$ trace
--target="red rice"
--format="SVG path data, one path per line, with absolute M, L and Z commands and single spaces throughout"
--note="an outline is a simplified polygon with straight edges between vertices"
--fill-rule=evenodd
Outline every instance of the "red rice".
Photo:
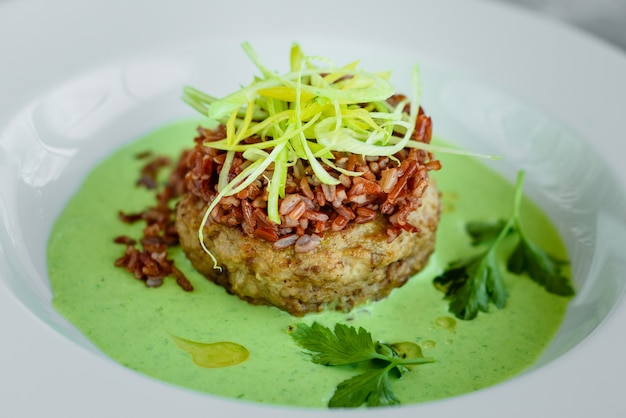
M 258 179 L 238 194 L 223 198 L 210 215 L 212 221 L 241 228 L 245 233 L 274 243 L 275 248 L 280 249 L 295 245 L 298 252 L 315 248 L 325 231 L 340 231 L 354 223 L 359 224 L 373 221 L 383 215 L 388 221 L 388 238 L 390 242 L 404 230 L 416 233 L 417 229 L 407 222 L 408 215 L 421 205 L 421 197 L 428 184 L 428 171 L 440 169 L 441 165 L 430 153 L 423 150 L 408 148 L 396 154 L 394 158 L 335 153 L 335 163 L 346 170 L 360 172 L 361 176 L 350 176 L 328 169 L 329 173 L 339 180 L 339 185 L 321 184 L 306 161 L 299 160 L 288 173 L 285 189 L 287 194 L 279 202 L 280 224 L 275 224 L 267 218 L 267 178 L 272 179 L 272 166 Z M 226 137 L 225 127 L 221 126 L 216 130 L 198 129 L 199 135 L 195 138 L 196 146 L 182 162 L 186 170 L 185 181 L 186 190 L 210 204 L 217 194 L 217 182 L 225 160 L 225 152 L 210 147 L 211 142 Z M 432 128 L 430 119 L 420 108 L 413 139 L 426 143 L 430 143 Z M 240 153 L 235 154 L 231 167 L 231 177 L 242 171 L 246 163 Z M 394 96 L 389 102 L 399 102 L 403 96 Z M 258 142 L 261 138 L 250 138 L 248 142 Z

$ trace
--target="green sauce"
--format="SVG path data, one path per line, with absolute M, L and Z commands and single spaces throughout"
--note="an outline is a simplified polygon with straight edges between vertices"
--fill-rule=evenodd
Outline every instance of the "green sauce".
M 394 392 L 404 405 L 444 398 L 470 392 L 504 381 L 530 367 L 550 342 L 563 319 L 568 299 L 550 294 L 526 277 L 505 275 L 510 295 L 506 308 L 481 315 L 473 321 L 457 320 L 448 313 L 443 294 L 434 288 L 432 280 L 449 262 L 466 254 L 471 245 L 462 228 L 467 220 L 494 220 L 508 217 L 513 203 L 513 186 L 478 162 L 466 157 L 439 155 L 444 167 L 436 176 L 444 204 L 436 251 L 426 269 L 384 300 L 357 308 L 349 313 L 329 312 L 296 318 L 273 307 L 253 306 L 232 296 L 194 271 L 182 252 L 176 248 L 171 256 L 195 286 L 192 293 L 182 291 L 173 279 L 167 279 L 160 288 L 148 289 L 123 269 L 114 267 L 113 261 L 122 255 L 124 247 L 112 241 L 118 235 L 140 236 L 142 225 L 124 225 L 117 218 L 118 209 L 129 212 L 142 210 L 154 202 L 151 192 L 133 186 L 143 162 L 135 158 L 137 154 L 148 149 L 176 157 L 183 148 L 191 147 L 197 121 L 183 121 L 162 128 L 116 152 L 94 169 L 60 216 L 53 229 L 48 248 L 48 267 L 54 298 L 52 304 L 105 354 L 126 367 L 173 384 L 218 396 L 262 403 L 324 408 L 339 382 L 353 376 L 353 371 L 346 367 L 326 367 L 313 364 L 294 343 L 288 332 L 289 326 L 301 321 L 317 321 L 330 327 L 339 322 L 366 328 L 375 339 L 391 343 L 407 341 L 419 344 L 424 355 L 436 359 L 435 363 L 419 366 L 394 383 Z M 560 238 L 544 214 L 530 202 L 525 201 L 522 210 L 526 230 L 535 242 L 554 255 L 566 258 Z M 220 350 L 227 351 L 235 347 L 229 367 L 218 367 Z M 194 361 L 194 353 L 209 362 L 203 366 Z M 203 347 L 209 347 L 209 354 L 203 353 Z

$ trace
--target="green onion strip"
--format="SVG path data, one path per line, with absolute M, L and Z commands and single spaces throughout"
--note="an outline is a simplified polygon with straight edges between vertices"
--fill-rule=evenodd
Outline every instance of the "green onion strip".
M 385 101 L 395 92 L 388 80 L 389 73 L 377 74 L 358 70 L 356 61 L 340 68 L 324 57 L 305 56 L 297 43 L 292 46 L 290 58 L 290 72 L 282 75 L 272 72 L 264 66 L 250 44 L 244 43 L 242 49 L 263 75 L 250 84 L 231 94 L 218 99 L 189 86 L 184 88 L 182 100 L 202 114 L 226 126 L 226 138 L 204 144 L 226 152 L 226 158 L 218 179 L 218 192 L 204 214 L 198 234 L 202 247 L 214 261 L 214 268 L 221 270 L 217 261 L 205 245 L 203 231 L 211 213 L 223 198 L 238 193 L 263 176 L 269 180 L 267 210 L 269 220 L 280 225 L 279 199 L 284 197 L 288 168 L 300 159 L 307 161 L 319 181 L 328 185 L 340 183 L 331 173 L 336 172 L 354 176 L 363 174 L 349 171 L 335 165 L 333 152 L 345 152 L 370 156 L 390 156 L 407 147 L 420 148 L 429 151 L 443 151 L 466 154 L 470 153 L 436 147 L 411 139 L 417 119 L 421 89 L 418 67 L 414 67 L 412 75 L 412 101 L 404 100 L 394 108 Z M 241 153 L 249 164 L 232 180 L 228 179 L 236 151 Z M 244 139 L 257 135 L 261 140 L 246 144 Z M 402 111 L 408 102 L 411 110 L 409 116 Z M 316 62 L 324 63 L 324 67 L 315 66 Z M 272 171 L 270 180 L 266 171 Z

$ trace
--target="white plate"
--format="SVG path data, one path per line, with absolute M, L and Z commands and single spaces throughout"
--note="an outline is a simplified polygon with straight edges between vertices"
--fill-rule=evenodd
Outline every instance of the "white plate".
M 363 59 L 366 68 L 392 69 L 400 90 L 405 90 L 410 65 L 420 63 L 423 72 L 424 106 L 433 117 L 437 133 L 466 147 L 506 154 L 508 163 L 494 167 L 510 178 L 518 168 L 528 169 L 528 190 L 554 219 L 565 238 L 572 256 L 577 292 L 559 336 L 535 369 L 506 383 L 461 397 L 393 410 L 396 416 L 444 417 L 457 413 L 472 416 L 621 416 L 626 343 L 626 305 L 620 302 L 625 287 L 626 255 L 626 215 L 623 116 L 626 105 L 626 57 L 617 50 L 578 32 L 515 9 L 484 1 L 319 1 L 300 4 L 275 0 L 209 3 L 205 0 L 151 1 L 16 1 L 0 4 L 0 284 L 0 417 L 60 416 L 67 417 L 244 415 L 262 416 L 372 415 L 381 411 L 311 411 L 244 404 L 187 391 L 131 372 L 98 353 L 78 332 L 52 309 L 45 265 L 46 240 L 53 221 L 88 169 L 115 147 L 164 122 L 189 114 L 189 109 L 177 100 L 181 85 L 188 82 L 216 94 L 226 93 L 255 73 L 237 46 L 244 40 L 250 41 L 271 68 L 284 69 L 288 44 L 297 40 L 308 53 Z

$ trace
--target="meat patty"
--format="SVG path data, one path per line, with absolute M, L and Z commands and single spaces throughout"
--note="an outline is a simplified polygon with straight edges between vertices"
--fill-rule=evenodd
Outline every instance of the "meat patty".
M 343 230 L 335 232 L 325 232 L 321 243 L 311 251 L 300 253 L 293 246 L 276 250 L 271 242 L 246 234 L 239 228 L 213 222 L 210 218 L 203 230 L 205 245 L 217 259 L 223 271 L 215 270 L 213 261 L 200 245 L 198 231 L 207 206 L 206 202 L 190 193 L 185 194 L 177 206 L 176 225 L 182 248 L 196 270 L 238 297 L 251 303 L 275 306 L 295 316 L 330 309 L 349 311 L 356 305 L 385 298 L 394 288 L 402 286 L 413 275 L 424 267 L 434 249 L 440 210 L 439 192 L 431 179 L 421 198 L 422 204 L 409 215 L 408 222 L 417 227 L 418 232 L 403 232 L 389 243 L 387 232 L 389 225 L 388 217 L 382 216 L 373 221 L 361 224 L 351 223 Z

